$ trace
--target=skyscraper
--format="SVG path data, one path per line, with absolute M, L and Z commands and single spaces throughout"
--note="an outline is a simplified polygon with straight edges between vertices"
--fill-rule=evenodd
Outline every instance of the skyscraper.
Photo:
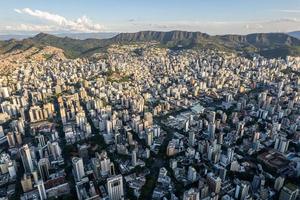
M 299 194 L 299 189 L 296 185 L 289 183 L 285 185 L 282 189 L 279 196 L 279 200 L 296 200 Z
M 47 143 L 47 145 L 48 151 L 50 155 L 52 155 L 54 160 L 56 160 L 61 157 L 61 149 L 58 143 L 59 142 L 52 142 L 52 144 L 49 140 Z
M 23 191 L 24 192 L 26 192 L 32 190 L 32 180 L 30 176 L 31 175 L 28 175 L 24 174 L 22 180 L 21 178 L 21 183 Z
M 207 180 L 209 187 L 210 191 L 215 193 L 219 193 L 221 189 L 221 185 L 222 181 L 220 177 L 215 176 L 213 173 L 209 173 L 207 176 Z
M 280 176 L 275 179 L 274 188 L 276 191 L 280 191 L 280 190 L 283 186 L 285 179 L 284 177 Z
M 34 167 L 31 155 L 30 149 L 28 145 L 29 144 L 24 144 L 26 145 L 22 145 L 24 146 L 19 149 L 23 165 L 25 172 L 29 173 L 33 171 L 34 169 Z
M 84 167 L 82 158 L 74 157 L 72 159 L 73 168 L 76 181 L 80 181 L 85 175 Z
M 45 139 L 44 136 L 39 134 L 39 135 L 36 136 L 36 138 L 38 142 L 42 147 L 46 145 L 45 143 Z
M 195 142 L 195 133 L 191 131 L 190 133 L 189 131 L 189 141 L 188 139 L 189 146 L 194 146 Z
M 209 138 L 210 140 L 214 140 L 215 136 L 215 130 L 216 128 L 215 123 L 211 122 L 210 124 L 209 122 L 208 128 L 208 132 Z
M 152 113 L 148 112 L 147 111 L 144 115 L 144 119 L 148 127 L 152 126 L 153 124 L 153 118 Z
M 146 141 L 148 146 L 151 146 L 153 142 L 153 132 L 151 131 L 149 131 L 146 136 Z
M 8 171 L 11 178 L 12 178 L 16 177 L 17 173 L 16 175 L 16 169 L 13 162 L 11 161 L 9 162 L 8 163 Z
M 9 146 L 10 147 L 14 147 L 16 145 L 15 138 L 13 132 L 8 132 L 7 135 L 6 135 Z
M 132 165 L 134 168 L 137 164 L 137 154 L 136 150 L 133 150 L 132 153 Z
M 2 126 L 0 126 L 0 138 L 4 137 L 4 131 Z
M 37 186 L 39 192 L 40 200 L 44 200 L 48 198 L 47 197 L 46 190 L 45 189 L 43 180 L 39 180 L 36 186 Z
M 124 198 L 123 182 L 123 178 L 122 175 L 116 175 L 118 176 L 114 176 L 107 179 L 107 188 L 110 200 L 123 200 Z
M 50 163 L 48 159 L 49 158 L 43 158 L 39 160 L 38 165 L 39 171 L 41 178 L 45 181 L 47 180 L 49 176 L 49 171 Z
M 239 200 L 244 200 L 248 194 L 250 185 L 249 186 L 248 182 L 242 182 L 236 185 L 235 194 L 235 198 Z
M 16 140 L 19 145 L 22 145 L 22 134 L 19 132 L 15 132 L 15 134 Z
M 111 159 L 107 156 L 107 152 L 105 151 L 104 151 L 99 155 L 98 153 L 97 156 L 100 160 L 100 164 L 101 168 L 100 172 L 102 176 L 105 176 L 114 174 L 114 164 L 109 160 Z

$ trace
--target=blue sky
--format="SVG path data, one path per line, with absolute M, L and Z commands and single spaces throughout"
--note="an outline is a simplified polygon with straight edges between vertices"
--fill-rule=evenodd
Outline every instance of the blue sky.
M 133 32 L 143 30 L 160 30 L 164 31 L 177 29 L 178 30 L 200 31 L 212 34 L 218 34 L 235 33 L 244 34 L 254 32 L 284 32 L 296 30 L 300 30 L 300 0 L 146 0 L 37 0 L 2 0 L 0 3 L 0 33 L 48 32 Z

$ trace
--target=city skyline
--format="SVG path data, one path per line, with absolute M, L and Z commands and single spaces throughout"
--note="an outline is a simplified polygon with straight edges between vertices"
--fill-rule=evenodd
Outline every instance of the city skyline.
M 79 33 L 102 32 L 134 32 L 146 30 L 167 31 L 174 30 L 197 31 L 204 32 L 212 35 L 225 34 L 244 34 L 262 32 L 285 32 L 296 31 L 300 29 L 300 2 L 295 0 L 281 1 L 278 0 L 274 1 L 267 0 L 261 1 L 244 1 L 232 0 L 224 2 L 219 0 L 209 1 L 201 1 L 190 0 L 185 2 L 177 0 L 173 1 L 167 0 L 162 2 L 157 0 L 149 1 L 121 1 L 117 0 L 109 1 L 88 1 L 88 3 L 82 1 L 78 1 L 74 4 L 68 0 L 57 2 L 30 0 L 21 2 L 14 0 L 7 2 L 1 2 L 0 27 L 0 34 L 32 34 L 40 32 L 55 33 Z
M 147 0 L 79 0 L 75 1 L 67 0 L 13 0 L 0 3 L 0 192 L 0 200 L 50 200 L 54 199 L 73 200 L 284 200 L 300 200 L 300 0 L 256 0 Z

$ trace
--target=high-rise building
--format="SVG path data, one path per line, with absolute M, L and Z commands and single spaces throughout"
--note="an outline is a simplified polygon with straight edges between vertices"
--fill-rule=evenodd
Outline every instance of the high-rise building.
M 132 165 L 134 168 L 137 164 L 137 154 L 136 150 L 133 150 L 132 153 Z
M 235 194 L 235 198 L 239 200 L 245 200 L 248 194 L 250 185 L 246 182 L 242 181 L 244 182 L 241 182 L 236 185 Z
M 263 182 L 263 176 L 261 175 L 262 176 L 258 175 L 254 175 L 253 179 L 251 183 L 252 191 L 257 192 L 260 187 L 262 186 Z
M 43 180 L 39 180 L 36 186 L 37 186 L 40 198 L 40 200 L 46 200 L 47 198 L 47 196 Z
M 1 87 L 0 90 L 0 97 L 4 98 L 8 98 L 10 96 L 9 92 L 9 88 L 7 87 Z
M 19 145 L 22 145 L 22 134 L 20 132 L 16 132 L 15 134 L 16 140 Z
M 48 159 L 49 158 L 41 158 L 38 163 L 38 167 L 41 178 L 45 181 L 49 178 L 49 173 L 50 163 Z
M 197 173 L 194 167 L 190 166 L 189 165 L 188 172 L 188 176 L 187 176 L 189 181 L 193 182 L 196 181 L 197 175 Z
M 8 132 L 7 135 L 6 135 L 9 146 L 10 147 L 14 147 L 16 145 L 15 138 L 13 132 Z
M 89 145 L 85 144 L 81 145 L 78 145 L 79 157 L 83 159 L 85 161 L 87 161 L 89 157 L 88 158 L 88 153 Z
M 108 193 L 110 200 L 123 200 L 124 198 L 123 180 L 123 179 L 122 175 L 116 175 L 118 176 L 114 176 L 107 179 L 107 187 Z
M 195 133 L 191 131 L 189 133 L 189 138 L 188 142 L 190 146 L 194 146 L 195 144 Z
M 210 111 L 208 115 L 209 122 L 211 123 L 215 123 L 216 112 L 214 111 Z
M 154 132 L 150 131 L 148 133 L 147 131 L 146 137 L 146 141 L 148 146 L 151 146 L 153 142 L 153 133 Z
M 215 130 L 216 128 L 215 123 L 211 123 L 213 122 L 209 123 L 208 128 L 208 132 L 209 138 L 210 140 L 214 140 L 215 136 Z
M 279 190 L 283 187 L 285 179 L 285 178 L 281 176 L 280 176 L 275 179 L 274 188 L 276 191 L 281 191 Z
M 144 119 L 147 125 L 147 127 L 151 127 L 153 124 L 153 118 L 152 113 L 148 112 L 147 111 L 144 115 Z
M 122 137 L 120 133 L 118 132 L 117 131 L 114 135 L 115 139 L 115 145 L 121 144 L 122 140 Z
M 274 148 L 275 149 L 281 152 L 281 153 L 285 153 L 288 149 L 289 145 L 289 140 L 287 140 L 287 139 L 283 137 L 278 137 L 280 138 L 276 138 Z
M 23 191 L 24 192 L 26 192 L 32 190 L 32 180 L 30 176 L 31 175 L 26 175 L 25 173 L 22 179 L 21 178 L 21 183 Z
M 222 166 L 219 170 L 219 176 L 223 182 L 226 178 L 227 170 L 227 169 L 223 167 Z
M 230 148 L 227 149 L 227 155 L 228 161 L 230 164 L 233 160 L 234 156 L 234 149 Z
M 72 159 L 73 168 L 75 176 L 76 181 L 81 181 L 81 180 L 85 175 L 84 167 L 82 158 L 74 157 Z
M 106 120 L 106 133 L 108 134 L 112 134 L 113 129 L 112 126 L 112 122 L 110 120 Z
M 43 147 L 45 146 L 45 140 L 44 136 L 39 134 L 40 135 L 38 135 L 35 137 L 40 145 Z
M 296 200 L 298 198 L 299 194 L 299 189 L 296 185 L 289 183 L 287 184 L 282 188 L 279 196 L 279 200 Z
M 207 176 L 207 180 L 209 187 L 210 191 L 215 193 L 219 193 L 221 189 L 221 185 L 222 181 L 220 177 L 215 176 L 213 173 L 209 173 Z
M 33 161 L 31 156 L 31 152 L 29 147 L 28 144 L 26 144 L 22 146 L 19 151 L 20 151 L 20 153 L 23 165 L 25 172 L 29 173 L 33 171 L 34 170 L 34 166 Z
M 224 134 L 225 133 L 221 132 L 217 135 L 217 140 L 218 144 L 221 144 L 222 146 L 223 143 L 224 138 L 223 140 L 224 137 Z
M 30 122 L 37 122 L 43 120 L 44 120 L 44 114 L 42 108 L 41 108 L 38 106 L 32 106 L 29 111 Z
M 5 135 L 4 136 L 4 131 L 2 126 L 0 126 L 0 138 L 4 137 Z
M 53 159 L 56 160 L 61 157 L 61 149 L 58 143 L 59 142 L 52 142 L 52 144 L 49 140 L 47 143 L 47 148 L 50 155 L 53 156 Z
M 51 103 L 46 103 L 48 104 L 44 104 L 43 107 L 43 112 L 44 116 L 46 119 L 49 118 L 53 118 L 54 113 L 55 109 L 54 111 L 54 105 Z
M 129 145 L 132 145 L 133 143 L 133 136 L 131 132 L 128 132 L 127 135 L 127 137 Z
M 184 192 L 183 199 L 184 200 L 200 200 L 200 194 L 198 190 L 194 188 L 192 188 Z
M 7 164 L 9 174 L 11 178 L 12 178 L 16 177 L 17 173 L 16 175 L 16 169 L 14 165 L 14 163 L 15 162 L 12 161 L 8 162 L 8 166 Z
M 35 184 L 38 184 L 39 179 L 38 175 L 38 171 L 36 170 L 35 170 L 30 174 L 32 174 L 33 180 Z
M 109 160 L 111 159 L 107 156 L 107 152 L 105 151 L 104 151 L 100 154 L 101 155 L 97 154 L 98 159 L 99 157 L 101 169 L 100 172 L 102 176 L 113 175 L 114 173 L 114 164 Z
M 60 106 L 60 113 L 61 119 L 63 124 L 66 124 L 67 120 L 67 117 L 65 108 L 62 106 Z

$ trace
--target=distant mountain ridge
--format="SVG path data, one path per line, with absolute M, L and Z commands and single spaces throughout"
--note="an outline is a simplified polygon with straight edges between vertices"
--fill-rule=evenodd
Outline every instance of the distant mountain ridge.
M 231 52 L 253 53 L 257 53 L 266 57 L 284 57 L 288 55 L 296 56 L 300 56 L 300 40 L 287 34 L 281 33 L 262 33 L 243 35 L 223 35 L 211 36 L 207 34 L 199 32 L 177 31 L 162 32 L 158 31 L 142 31 L 134 33 L 121 33 L 111 38 L 103 39 L 89 39 L 81 40 L 68 37 L 59 37 L 49 34 L 41 33 L 33 37 L 22 40 L 14 40 L 0 41 L 0 53 L 9 52 L 16 49 L 24 50 L 33 46 L 37 47 L 50 46 L 63 49 L 67 57 L 73 58 L 90 56 L 94 53 L 105 51 L 108 46 L 112 44 L 121 43 L 149 42 L 154 41 L 165 47 L 173 49 L 179 48 L 213 48 Z
M 300 31 L 292 31 L 294 32 L 290 32 L 287 34 L 298 39 L 300 39 Z
M 119 33 L 111 32 L 97 32 L 93 33 L 59 33 L 51 34 L 58 37 L 69 37 L 74 39 L 78 39 L 82 40 L 91 38 L 96 39 L 104 39 L 111 38 L 117 35 Z M 30 34 L 0 34 L 0 40 L 8 40 L 12 39 L 21 40 L 26 39 L 32 37 L 34 37 L 36 34 L 31 33 L 33 34 L 28 33 Z
M 135 33 L 121 33 L 112 38 L 115 41 L 123 41 L 132 42 L 137 41 L 142 42 L 154 40 L 164 43 L 171 41 L 178 41 L 191 40 L 191 42 L 201 42 L 201 40 L 220 40 L 224 42 L 228 41 L 233 42 L 244 43 L 248 43 L 254 45 L 259 45 L 263 46 L 267 45 L 276 44 L 283 45 L 281 44 L 294 45 L 294 44 L 298 45 L 300 44 L 299 40 L 288 35 L 283 33 L 259 33 L 244 35 L 223 35 L 211 36 L 207 34 L 199 32 L 175 31 L 166 32 L 148 31 L 142 31 Z
M 165 43 L 169 41 L 173 41 L 190 40 L 195 41 L 201 39 L 206 39 L 210 37 L 209 35 L 204 33 L 198 32 L 177 31 L 164 32 L 152 31 L 140 31 L 142 32 L 130 33 L 121 33 L 112 38 L 115 41 L 140 42 L 150 41 L 153 40 Z

